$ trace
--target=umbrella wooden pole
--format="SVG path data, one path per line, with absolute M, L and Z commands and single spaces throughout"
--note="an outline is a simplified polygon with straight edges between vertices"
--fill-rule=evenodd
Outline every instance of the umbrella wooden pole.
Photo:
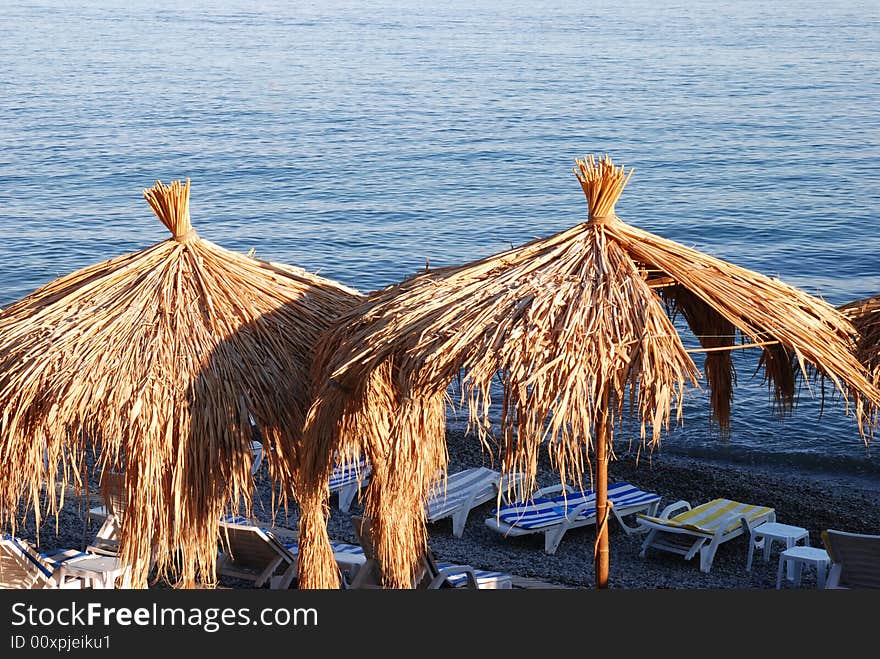
M 597 410 L 596 423 L 596 505 L 597 519 L 596 524 L 597 536 L 594 557 L 595 582 L 596 588 L 607 588 L 609 571 L 608 505 L 607 497 L 608 485 L 608 459 L 607 455 L 608 427 L 608 410 L 609 394 L 607 384 L 601 397 L 601 407 Z

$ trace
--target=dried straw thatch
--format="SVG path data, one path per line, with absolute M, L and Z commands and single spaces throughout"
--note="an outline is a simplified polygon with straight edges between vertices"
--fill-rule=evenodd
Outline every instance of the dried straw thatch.
M 852 322 L 859 334 L 857 356 L 862 364 L 871 372 L 875 386 L 880 386 L 880 295 L 859 299 L 840 306 L 838 309 Z
M 588 199 L 589 220 L 557 234 L 466 265 L 429 271 L 377 292 L 341 320 L 319 347 L 316 399 L 307 419 L 301 491 L 300 587 L 332 587 L 337 581 L 320 513 L 333 451 L 366 454 L 374 465 L 364 512 L 373 520 L 377 549 L 390 587 L 406 587 L 425 538 L 423 498 L 445 471 L 444 396 L 449 384 L 458 380 L 472 426 L 485 441 L 489 424 L 490 385 L 496 377 L 502 389 L 500 441 L 504 472 L 525 471 L 524 492 L 532 490 L 539 448 L 544 444 L 564 480 L 576 480 L 595 461 L 598 502 L 597 586 L 607 579 L 607 511 L 604 502 L 610 441 L 615 425 L 630 414 L 640 426 L 642 440 L 657 445 L 663 429 L 681 416 L 684 391 L 701 375 L 669 317 L 678 311 L 701 341 L 714 415 L 722 427 L 728 423 L 733 374 L 729 353 L 740 337 L 763 351 L 762 366 L 782 410 L 791 407 L 797 371 L 829 380 L 861 421 L 865 402 L 880 397 L 852 353 L 855 330 L 833 307 L 791 286 L 625 224 L 613 209 L 630 175 L 607 159 L 578 162 L 575 172 Z
M 240 255 L 199 238 L 189 223 L 189 180 L 145 189 L 144 196 L 173 237 L 145 249 L 86 268 L 53 281 L 0 312 L 0 522 L 15 526 L 20 503 L 34 510 L 39 526 L 44 507 L 57 514 L 68 481 L 81 489 L 88 472 L 87 450 L 95 450 L 99 470 L 125 470 L 126 509 L 121 536 L 121 558 L 134 566 L 134 585 L 145 586 L 152 548 L 160 574 L 190 586 L 197 578 L 212 584 L 217 550 L 219 517 L 226 507 L 252 503 L 250 413 L 261 429 L 270 475 L 283 489 L 283 502 L 295 476 L 297 444 L 308 405 L 308 376 L 316 340 L 333 319 L 363 296 L 355 291 L 305 271 Z M 54 485 L 61 479 L 60 498 Z

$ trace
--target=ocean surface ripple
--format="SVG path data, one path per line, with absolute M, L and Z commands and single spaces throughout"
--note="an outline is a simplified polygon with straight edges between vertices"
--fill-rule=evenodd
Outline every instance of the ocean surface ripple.
M 616 210 L 624 221 L 780 279 L 836 304 L 879 292 L 877 214 L 880 203 L 880 38 L 880 3 L 856 0 L 763 3 L 755 1 L 540 3 L 301 2 L 227 0 L 223 2 L 29 2 L 5 1 L 0 29 L 4 66 L 0 78 L 0 307 L 58 276 L 166 238 L 140 193 L 157 179 L 191 178 L 193 224 L 203 237 L 228 248 L 300 266 L 368 292 L 399 280 L 424 267 L 466 262 L 584 221 L 587 207 L 571 170 L 576 156 L 605 153 L 636 170 Z M 880 475 L 880 458 L 862 440 L 840 403 L 803 390 L 798 408 L 786 419 L 775 418 L 753 356 L 737 354 L 738 382 L 730 437 L 712 432 L 702 391 L 689 398 L 682 426 L 669 432 L 661 449 L 726 460 Z M 628 436 L 621 428 L 616 442 L 625 451 Z

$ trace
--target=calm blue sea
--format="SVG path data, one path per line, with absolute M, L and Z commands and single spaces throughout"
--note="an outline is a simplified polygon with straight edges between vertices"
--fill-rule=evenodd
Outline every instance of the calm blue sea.
M 140 194 L 157 179 L 192 178 L 192 219 L 201 236 L 226 247 L 320 272 L 366 292 L 397 281 L 419 269 L 473 260 L 583 221 L 587 207 L 572 171 L 575 156 L 605 153 L 636 170 L 616 210 L 628 222 L 803 288 L 835 305 L 880 291 L 878 213 L 880 199 L 880 4 L 876 0 L 736 1 L 731 0 L 572 2 L 531 0 L 416 2 L 166 1 L 0 1 L 0 307 L 60 275 L 164 239 L 167 235 Z M 823 416 L 807 390 L 792 417 L 775 420 L 753 356 L 740 351 L 732 433 L 726 440 L 711 433 L 701 393 L 690 398 L 683 427 L 665 437 L 662 450 L 787 468 L 820 467 L 880 478 L 880 451 L 865 446 L 840 404 L 826 404 Z

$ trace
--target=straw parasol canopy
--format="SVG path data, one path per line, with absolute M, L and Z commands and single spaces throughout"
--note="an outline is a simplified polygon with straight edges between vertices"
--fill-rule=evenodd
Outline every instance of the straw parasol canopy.
M 308 402 L 308 377 L 315 342 L 331 321 L 362 297 L 357 291 L 299 269 L 240 255 L 200 238 L 192 228 L 189 213 L 190 180 L 144 189 L 144 196 L 173 237 L 145 249 L 88 267 L 51 282 L 1 311 L 0 320 L 0 523 L 16 528 L 16 511 L 34 511 L 38 526 L 45 510 L 57 515 L 69 483 L 82 493 L 94 450 L 98 470 L 124 471 L 126 505 L 119 552 L 123 561 L 133 565 L 133 585 L 145 586 L 152 555 L 160 574 L 189 587 L 198 579 L 214 584 L 220 515 L 242 502 L 251 510 L 251 416 L 260 428 L 270 477 L 283 488 L 279 504 L 287 502 Z
M 858 333 L 857 351 L 856 356 L 869 372 L 875 386 L 880 387 L 880 294 L 855 300 L 837 308 L 852 322 Z M 873 435 L 877 425 L 880 424 L 880 410 L 876 406 L 872 411 L 871 435 Z
M 880 386 L 880 294 L 852 301 L 837 308 L 852 322 L 859 334 L 857 353 L 859 360 L 871 373 L 875 385 Z
M 539 449 L 545 445 L 563 481 L 578 480 L 588 466 L 597 491 L 596 586 L 608 585 L 607 464 L 613 456 L 612 433 L 625 417 L 635 417 L 643 444 L 658 445 L 662 431 L 681 418 L 685 391 L 705 377 L 715 420 L 722 428 L 728 426 L 734 374 L 730 350 L 749 346 L 762 351 L 760 364 L 780 410 L 792 409 L 798 375 L 830 382 L 862 424 L 867 402 L 880 400 L 880 396 L 853 355 L 855 329 L 830 305 L 780 281 L 731 264 L 624 223 L 615 213 L 615 204 L 631 175 L 606 158 L 576 160 L 575 172 L 587 197 L 588 221 L 551 236 L 469 264 L 429 271 L 377 292 L 340 320 L 318 347 L 315 399 L 306 422 L 300 505 L 300 587 L 334 587 L 338 582 L 320 512 L 333 452 L 366 454 L 373 466 L 364 512 L 374 521 L 374 539 L 389 587 L 407 587 L 426 538 L 423 501 L 446 471 L 445 398 L 449 383 L 457 383 L 472 426 L 484 443 L 489 438 L 492 383 L 497 380 L 501 392 L 499 441 L 503 472 L 525 472 L 522 494 L 533 491 Z M 699 339 L 704 360 L 702 374 L 672 322 L 678 313 Z

